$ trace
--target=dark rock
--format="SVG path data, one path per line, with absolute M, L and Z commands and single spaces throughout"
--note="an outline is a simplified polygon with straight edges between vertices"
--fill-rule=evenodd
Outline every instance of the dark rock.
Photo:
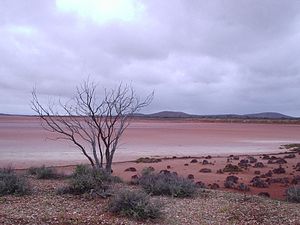
M 243 168 L 247 168 L 249 165 L 249 160 L 245 159 L 244 159 L 240 160 L 240 162 L 238 164 L 239 167 Z
M 270 198 L 270 194 L 267 192 L 260 192 L 258 195 L 258 196 Z
M 136 172 L 137 171 L 136 168 L 132 167 L 128 167 L 130 168 L 125 169 L 125 172 L 129 172 L 127 171 L 132 172 Z
M 239 160 L 239 156 L 233 156 L 233 160 Z
M 280 158 L 281 159 L 277 159 L 276 162 L 276 163 L 280 164 L 284 164 L 288 162 L 284 159 Z
M 203 181 L 198 181 L 197 183 L 196 181 L 196 186 L 200 188 L 207 188 L 205 184 L 206 183 L 201 182 Z
M 193 159 L 189 162 L 192 163 L 197 163 L 199 161 L 197 159 Z
M 158 173 L 165 174 L 171 174 L 171 172 L 167 170 L 162 170 Z
M 169 165 L 167 165 L 167 169 L 171 169 L 171 166 Z
M 138 175 L 134 175 L 130 178 L 134 180 L 135 180 L 139 178 Z
M 237 176 L 231 175 L 226 177 L 226 181 L 230 181 L 234 183 L 237 183 L 239 179 Z
M 193 174 L 189 174 L 187 178 L 190 179 L 194 179 L 194 175 Z
M 216 183 L 212 183 L 214 184 L 209 184 L 210 189 L 215 189 L 213 190 L 218 189 L 221 187 Z
M 236 186 L 236 184 L 231 181 L 224 181 L 224 186 L 225 188 L 234 189 Z
M 289 154 L 283 157 L 286 158 L 295 158 L 296 156 L 296 155 L 292 153 L 290 154 Z
M 224 186 L 225 188 L 229 188 L 231 189 L 236 188 L 237 182 L 238 184 L 238 179 L 240 179 L 236 176 L 235 176 L 231 175 L 233 176 L 228 176 L 224 182 Z
M 256 162 L 258 163 L 255 163 L 254 167 L 257 168 L 263 168 L 264 166 L 265 165 L 261 162 Z
M 273 176 L 273 172 L 270 170 L 264 175 L 267 177 L 272 177 Z
M 261 171 L 254 171 L 255 176 L 256 175 L 260 175 L 261 173 Z
M 241 170 L 238 166 L 230 164 L 228 164 L 224 167 L 223 172 L 228 172 L 232 173 L 236 172 L 240 172 Z
M 211 169 L 207 168 L 202 168 L 202 170 L 201 168 L 199 172 L 206 173 L 210 173 L 213 171 Z
M 186 163 L 185 165 L 184 163 L 184 166 L 188 166 L 190 165 Z
M 291 183 L 291 184 L 296 185 L 300 184 L 300 175 L 295 176 L 292 180 Z
M 172 172 L 173 175 L 178 176 L 178 173 L 174 171 L 175 172 Z
M 246 184 L 242 183 L 240 183 L 236 188 L 237 190 L 247 192 L 245 191 L 250 191 L 250 189 Z
M 288 184 L 289 183 L 289 179 L 286 177 L 282 178 L 270 178 L 266 179 L 266 183 L 267 182 L 270 184 L 275 183 Z
M 263 188 L 267 188 L 268 186 L 268 184 L 263 180 L 259 177 L 254 177 L 251 181 L 253 187 Z
M 205 165 L 209 164 L 208 160 L 203 160 L 202 164 Z
M 268 160 L 268 164 L 284 164 L 288 162 L 284 159 L 280 158 L 275 158 L 277 159 L 272 159 Z
M 276 174 L 281 174 L 286 173 L 285 169 L 280 165 L 278 168 L 273 169 L 273 173 Z
M 252 156 L 249 156 L 248 158 L 250 163 L 256 163 L 257 161 L 257 159 Z
M 270 158 L 270 156 L 265 154 L 264 154 L 262 158 L 264 160 L 269 160 Z
M 205 157 L 205 159 L 209 159 L 213 158 L 209 155 Z

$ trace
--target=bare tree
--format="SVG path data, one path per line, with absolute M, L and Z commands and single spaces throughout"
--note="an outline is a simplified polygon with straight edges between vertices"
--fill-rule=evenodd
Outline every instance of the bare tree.
M 32 108 L 42 120 L 42 124 L 45 129 L 51 132 L 59 134 L 58 139 L 65 139 L 75 144 L 89 161 L 93 168 L 98 169 L 104 169 L 110 173 L 111 171 L 113 158 L 118 146 L 121 137 L 123 133 L 128 126 L 134 114 L 151 103 L 154 94 L 152 93 L 142 100 L 136 95 L 134 89 L 130 86 L 121 84 L 116 88 L 109 91 L 104 90 L 104 95 L 100 100 L 96 92 L 97 86 L 95 83 L 87 81 L 78 87 L 75 96 L 64 104 L 60 100 L 54 104 L 43 105 L 38 98 L 35 88 L 32 93 Z

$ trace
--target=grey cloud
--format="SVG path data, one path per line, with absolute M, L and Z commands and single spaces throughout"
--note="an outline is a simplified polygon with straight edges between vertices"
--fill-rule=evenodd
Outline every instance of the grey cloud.
M 148 111 L 170 109 L 202 114 L 231 113 L 246 113 L 262 111 L 277 111 L 293 115 L 300 116 L 299 94 L 300 78 L 299 47 L 300 1 L 251 0 L 231 1 L 220 0 L 216 1 L 181 0 L 163 1 L 158 0 L 142 1 L 145 9 L 135 21 L 128 22 L 116 21 L 103 24 L 81 19 L 75 14 L 58 11 L 53 0 L 43 1 L 33 0 L 23 1 L 5 0 L 0 2 L 0 77 L 0 112 L 21 113 L 31 113 L 28 104 L 32 88 L 35 84 L 43 97 L 49 95 L 66 97 L 71 96 L 75 86 L 88 76 L 98 82 L 100 87 L 112 87 L 120 81 L 132 83 L 140 94 L 144 95 L 155 89 L 155 99 Z M 11 101 L 6 102 L 10 95 Z

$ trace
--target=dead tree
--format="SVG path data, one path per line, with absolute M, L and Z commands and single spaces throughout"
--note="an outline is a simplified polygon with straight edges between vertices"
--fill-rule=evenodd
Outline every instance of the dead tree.
M 75 96 L 64 104 L 60 100 L 54 104 L 43 105 L 38 98 L 35 88 L 32 93 L 32 108 L 42 120 L 42 124 L 45 129 L 51 132 L 59 134 L 57 138 L 67 140 L 76 145 L 83 154 L 89 161 L 92 167 L 96 169 L 104 169 L 110 173 L 112 166 L 113 158 L 118 146 L 121 137 L 128 126 L 134 114 L 150 104 L 153 98 L 153 92 L 142 100 L 136 95 L 134 89 L 130 86 L 121 84 L 116 88 L 109 91 L 104 90 L 104 96 L 100 99 L 96 92 L 98 86 L 88 81 L 78 87 Z

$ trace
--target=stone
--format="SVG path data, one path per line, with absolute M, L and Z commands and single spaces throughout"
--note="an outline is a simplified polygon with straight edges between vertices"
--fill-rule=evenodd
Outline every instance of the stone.
M 205 165 L 209 164 L 208 160 L 203 160 L 202 164 Z
M 203 168 L 199 170 L 199 172 L 204 173 L 210 173 L 213 171 L 211 169 L 207 168 Z
M 190 179 L 194 179 L 194 175 L 193 174 L 189 174 L 187 178 Z
M 236 172 L 240 172 L 242 170 L 237 166 L 232 164 L 228 164 L 224 167 L 223 172 L 228 172 L 232 173 Z
M 127 171 L 132 172 L 136 172 L 137 171 L 136 168 L 132 167 L 128 167 L 130 168 L 125 169 L 125 172 L 129 172 Z
M 261 162 L 256 162 L 254 166 L 254 168 L 263 168 L 264 166 L 265 165 Z
M 276 174 L 281 174 L 286 173 L 285 169 L 280 165 L 278 168 L 273 169 L 273 173 Z
M 268 184 L 263 180 L 259 177 L 254 177 L 251 181 L 253 187 L 263 188 L 267 188 L 268 186 Z
M 270 194 L 267 192 L 260 192 L 258 195 L 258 196 L 270 198 Z
M 207 188 L 205 184 L 206 183 L 201 182 L 203 181 L 198 181 L 197 183 L 196 181 L 196 186 L 200 188 Z

